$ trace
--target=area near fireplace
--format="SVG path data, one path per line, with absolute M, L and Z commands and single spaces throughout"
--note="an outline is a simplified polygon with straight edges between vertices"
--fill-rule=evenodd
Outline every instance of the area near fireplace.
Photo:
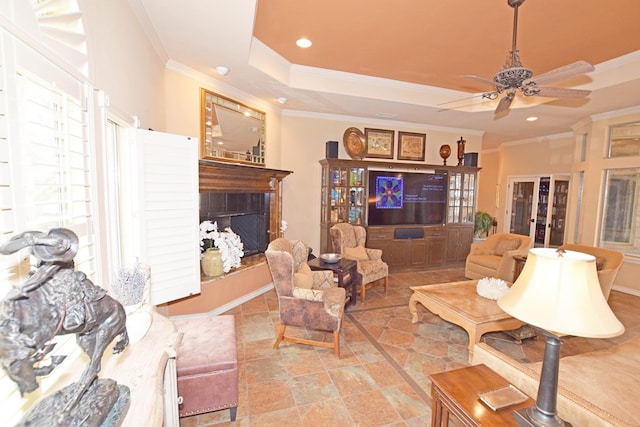
M 262 292 L 271 285 L 272 279 L 263 253 L 270 241 L 281 236 L 280 228 L 282 217 L 282 180 L 292 172 L 288 171 L 214 161 L 200 160 L 199 167 L 200 219 L 216 220 L 220 229 L 230 225 L 234 231 L 240 235 L 248 254 L 242 259 L 242 267 L 217 278 L 201 277 L 201 293 L 166 304 L 169 316 L 211 312 L 222 312 L 243 301 Z

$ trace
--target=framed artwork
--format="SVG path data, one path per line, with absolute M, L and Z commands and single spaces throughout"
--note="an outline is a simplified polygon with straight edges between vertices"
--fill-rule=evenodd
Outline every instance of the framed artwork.
M 405 160 L 424 161 L 425 157 L 425 146 L 426 134 L 406 132 L 398 132 L 398 153 L 397 160 Z
M 365 139 L 367 143 L 367 153 L 366 157 L 373 158 L 393 159 L 394 153 L 394 143 L 395 131 L 391 130 L 371 129 L 365 128 Z

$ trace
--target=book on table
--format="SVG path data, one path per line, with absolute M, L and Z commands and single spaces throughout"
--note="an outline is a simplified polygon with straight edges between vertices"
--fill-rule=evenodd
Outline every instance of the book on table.
M 495 411 L 514 405 L 521 403 L 527 400 L 528 396 L 514 386 L 510 384 L 509 385 L 477 394 L 480 400 L 490 408 Z

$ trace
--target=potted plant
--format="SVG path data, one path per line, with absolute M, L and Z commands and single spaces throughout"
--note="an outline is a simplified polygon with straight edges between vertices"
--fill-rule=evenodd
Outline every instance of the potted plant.
M 490 229 L 493 225 L 494 219 L 489 213 L 481 211 L 476 211 L 475 215 L 474 228 L 474 233 L 476 237 L 481 238 L 486 238 Z

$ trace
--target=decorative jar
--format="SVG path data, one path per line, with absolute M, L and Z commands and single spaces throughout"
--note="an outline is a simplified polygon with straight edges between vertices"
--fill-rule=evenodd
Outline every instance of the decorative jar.
M 443 160 L 443 165 L 446 165 L 447 160 L 451 153 L 451 149 L 449 145 L 445 144 L 440 147 L 439 152 L 440 155 Z
M 223 264 L 221 252 L 216 248 L 211 248 L 204 251 L 201 261 L 201 265 L 204 273 L 207 276 L 214 276 L 214 277 L 223 275 Z

